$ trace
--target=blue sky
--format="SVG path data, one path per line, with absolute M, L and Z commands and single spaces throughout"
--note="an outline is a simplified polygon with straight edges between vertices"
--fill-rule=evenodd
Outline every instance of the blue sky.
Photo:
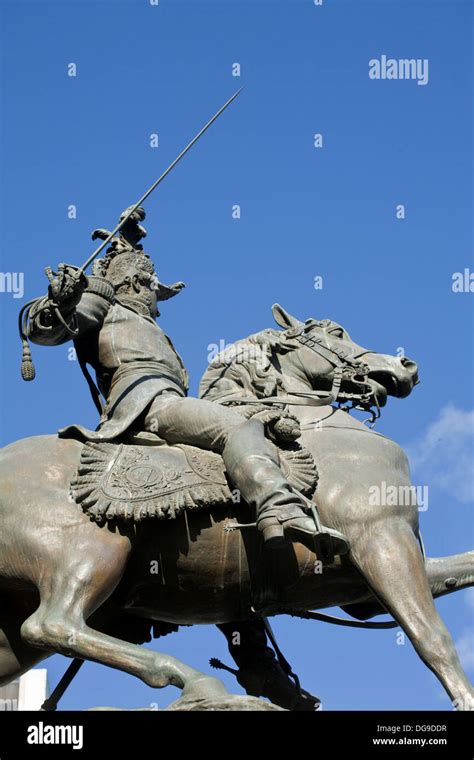
M 430 556 L 449 554 L 473 548 L 472 471 L 473 433 L 472 293 L 452 291 L 452 274 L 474 266 L 472 259 L 472 65 L 470 48 L 471 4 L 461 0 L 344 2 L 325 0 L 319 8 L 310 0 L 162 0 L 154 7 L 146 0 L 27 2 L 2 0 L 1 273 L 24 273 L 24 301 L 45 291 L 44 266 L 64 261 L 79 264 L 94 250 L 89 235 L 95 227 L 113 228 L 119 213 L 138 198 L 217 108 L 243 83 L 246 90 L 147 202 L 147 245 L 162 281 L 185 280 L 188 289 L 163 306 L 161 324 L 173 339 L 191 374 L 193 394 L 206 364 L 210 344 L 235 340 L 272 324 L 270 307 L 276 300 L 300 317 L 333 318 L 345 325 L 358 342 L 389 354 L 401 347 L 419 363 L 422 382 L 408 399 L 389 402 L 377 429 L 408 448 L 413 457 L 414 482 L 430 484 L 430 507 L 421 517 L 425 543 Z M 325 709 L 450 709 L 449 700 L 410 647 L 396 645 L 396 631 L 352 631 L 282 617 L 274 625 L 283 650 L 306 687 L 323 698 Z M 97 417 L 77 363 L 68 359 L 68 347 L 33 350 L 38 375 L 34 384 L 21 383 L 16 318 L 22 300 L 0 291 L 2 389 L 1 442 L 53 431 L 70 421 L 95 426 Z M 87 663 L 61 704 L 65 709 L 104 704 L 132 706 L 169 703 L 176 691 L 155 692 L 128 676 Z M 223 637 L 212 627 L 194 627 L 152 644 L 204 670 L 211 655 L 229 662 Z M 474 664 L 470 636 L 474 607 L 470 591 L 443 599 L 437 603 L 471 670 Z M 369 60 L 382 56 L 429 59 L 429 83 L 369 79 Z M 68 662 L 57 656 L 47 663 L 53 685 Z M 323 134 L 323 149 L 314 148 L 313 134 Z M 405 219 L 396 219 L 396 204 L 405 204 Z M 150 134 L 159 134 L 159 148 L 150 148 Z M 77 205 L 77 219 L 68 219 L 68 205 Z M 241 205 L 241 219 L 232 219 L 232 205 Z M 77 77 L 66 76 L 70 62 L 77 64 Z M 232 77 L 232 64 L 241 64 L 241 77 Z M 314 277 L 323 276 L 323 290 L 314 289 Z

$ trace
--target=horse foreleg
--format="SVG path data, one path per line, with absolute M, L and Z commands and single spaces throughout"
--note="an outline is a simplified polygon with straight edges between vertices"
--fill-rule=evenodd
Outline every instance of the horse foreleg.
M 68 562 L 62 554 L 62 562 L 53 567 L 47 578 L 42 578 L 38 584 L 41 600 L 38 609 L 20 626 L 23 643 L 72 657 L 93 661 L 134 675 L 151 687 L 160 688 L 173 685 L 183 690 L 183 696 L 202 697 L 220 696 L 228 693 L 220 680 L 206 675 L 171 656 L 148 650 L 93 629 L 87 623 L 88 618 L 95 612 L 115 588 L 122 575 L 125 558 L 120 548 L 114 552 L 98 540 L 87 543 L 87 556 L 84 560 L 84 549 L 78 555 L 70 545 Z
M 411 527 L 401 518 L 394 517 L 365 530 L 352 540 L 352 559 L 382 604 L 397 621 L 410 639 L 420 657 L 442 683 L 457 709 L 465 710 L 474 709 L 474 693 L 470 683 L 463 670 L 451 636 L 435 608 L 420 549 Z

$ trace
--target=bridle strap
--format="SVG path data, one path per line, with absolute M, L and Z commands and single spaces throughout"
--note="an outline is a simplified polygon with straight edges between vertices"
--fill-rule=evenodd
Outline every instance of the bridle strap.
M 295 339 L 302 345 L 312 350 L 316 353 L 320 355 L 336 367 L 339 366 L 349 366 L 362 371 L 368 369 L 364 363 L 360 361 L 360 357 L 371 351 L 366 350 L 356 355 L 351 355 L 345 351 L 324 345 L 322 338 L 315 338 L 304 333 L 304 327 L 297 332 L 289 332 L 288 337 Z
M 315 338 L 304 333 L 304 328 L 300 328 L 296 331 L 288 331 L 287 336 L 321 356 L 335 367 L 332 390 L 330 394 L 335 394 L 334 401 L 340 400 L 357 401 L 361 404 L 368 404 L 373 393 L 367 382 L 369 367 L 359 358 L 370 351 L 365 350 L 359 354 L 351 356 L 346 351 L 324 345 L 322 338 Z M 340 389 L 345 371 L 350 373 L 352 383 L 366 387 L 369 391 L 357 393 L 353 392 L 343 394 Z M 362 380 L 354 380 L 358 375 Z
M 324 396 L 320 396 L 315 392 L 307 391 L 305 392 L 293 392 L 287 395 L 260 398 L 233 396 L 223 399 L 217 400 L 221 405 L 234 404 L 244 404 L 285 405 L 318 407 L 330 405 L 336 401 L 331 391 Z
M 292 391 L 285 395 L 260 398 L 233 396 L 219 400 L 219 403 L 223 405 L 230 403 L 255 404 L 266 404 L 273 405 L 280 404 L 285 405 L 318 407 L 331 405 L 337 400 L 340 390 L 344 368 L 340 366 L 335 369 L 331 391 L 327 392 L 309 391 Z
M 323 344 L 322 338 L 314 338 L 306 334 L 303 327 L 296 330 L 292 329 L 286 331 L 286 337 L 313 351 L 325 359 L 334 366 L 334 371 L 332 387 L 329 392 L 307 391 L 292 391 L 284 395 L 259 398 L 232 395 L 218 400 L 219 404 L 251 404 L 305 406 L 318 407 L 329 406 L 337 402 L 352 401 L 352 408 L 371 411 L 373 421 L 380 415 L 376 398 L 377 414 L 373 410 L 374 402 L 370 404 L 370 399 L 374 395 L 371 387 L 367 382 L 369 367 L 359 359 L 362 355 L 371 352 L 366 350 L 357 355 L 350 356 L 347 352 L 333 348 Z M 365 387 L 365 392 L 341 392 L 341 386 L 345 374 L 352 383 Z

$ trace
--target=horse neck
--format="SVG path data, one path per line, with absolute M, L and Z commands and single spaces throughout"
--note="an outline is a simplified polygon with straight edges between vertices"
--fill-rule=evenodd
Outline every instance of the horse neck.
M 316 384 L 311 381 L 306 371 L 304 359 L 301 355 L 304 351 L 306 353 L 305 349 L 297 349 L 283 354 L 278 354 L 274 363 L 276 366 L 281 386 L 288 392 L 295 391 L 302 392 L 306 391 L 319 390 Z
M 319 390 L 317 383 L 313 384 L 308 375 L 305 365 L 311 366 L 316 378 L 318 368 L 313 367 L 316 357 L 309 354 L 308 350 L 304 348 L 296 348 L 289 351 L 272 351 L 270 363 L 261 366 L 253 360 L 246 362 L 233 362 L 226 367 L 210 365 L 204 374 L 200 386 L 200 396 L 216 402 L 234 393 L 246 396 L 251 395 L 257 398 L 266 398 L 295 391 L 302 392 L 314 390 Z

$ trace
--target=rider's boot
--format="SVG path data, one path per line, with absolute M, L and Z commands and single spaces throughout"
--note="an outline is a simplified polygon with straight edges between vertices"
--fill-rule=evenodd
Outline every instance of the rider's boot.
M 210 663 L 214 668 L 226 669 L 235 675 L 239 683 L 249 695 L 268 698 L 272 703 L 280 706 L 287 710 L 298 711 L 314 711 L 318 709 L 320 703 L 319 699 L 297 685 L 289 669 L 284 670 L 278 661 L 273 650 L 269 647 L 267 636 L 263 622 L 261 618 L 256 618 L 251 620 L 227 623 L 217 625 L 227 639 L 229 651 L 239 670 L 234 670 L 223 665 L 220 661 L 213 658 Z
M 338 531 L 316 524 L 315 520 L 306 513 L 309 504 L 290 484 L 283 474 L 277 459 L 264 435 L 263 424 L 257 420 L 249 420 L 230 432 L 223 453 L 224 462 L 229 476 L 247 503 L 256 505 L 257 514 L 257 526 L 263 537 L 264 542 L 279 546 L 287 539 L 301 543 L 323 560 L 347 553 L 349 546 L 347 539 Z

